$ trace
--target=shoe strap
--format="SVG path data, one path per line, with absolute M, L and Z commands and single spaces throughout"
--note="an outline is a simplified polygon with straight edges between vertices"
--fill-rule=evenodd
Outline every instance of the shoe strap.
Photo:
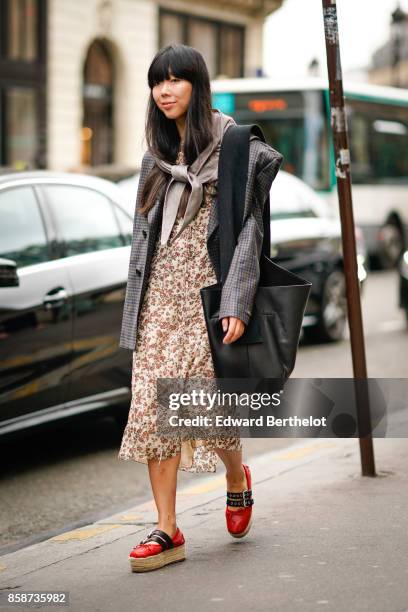
M 227 498 L 226 504 L 227 506 L 238 507 L 248 507 L 253 505 L 254 501 L 253 499 L 243 501 L 235 500 L 230 500 Z
M 241 492 L 231 492 L 227 491 L 227 496 L 226 505 L 236 507 L 243 506 L 245 507 L 253 505 L 254 501 L 252 497 L 252 489 L 248 489 Z
M 172 539 L 168 534 L 163 531 L 159 529 L 155 529 L 148 533 L 146 538 L 139 543 L 141 544 L 145 544 L 152 541 L 161 544 L 163 551 L 174 547 L 174 543 Z
M 233 492 L 227 491 L 227 496 L 231 498 L 232 499 L 240 499 L 244 496 L 250 498 L 252 495 L 252 490 L 250 489 L 248 489 L 241 492 Z

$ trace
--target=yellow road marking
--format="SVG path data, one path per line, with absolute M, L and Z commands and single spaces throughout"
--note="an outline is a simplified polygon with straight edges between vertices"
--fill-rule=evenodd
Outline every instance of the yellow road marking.
M 178 495 L 193 495 L 207 492 L 215 489 L 226 483 L 224 474 L 223 475 L 214 478 L 210 482 L 199 485 L 194 486 L 187 489 L 182 492 L 178 493 Z
M 49 539 L 52 541 L 61 541 L 80 540 L 84 540 L 95 536 L 121 526 L 123 526 L 119 524 L 114 524 L 110 525 L 106 525 L 96 526 L 89 529 L 80 530 L 80 529 L 67 532 L 56 536 Z
M 143 516 L 139 514 L 126 514 L 128 515 L 123 515 L 119 517 L 122 520 L 132 520 L 143 519 Z
M 336 443 L 332 442 L 319 442 L 310 446 L 309 446 L 296 449 L 274 456 L 274 459 L 280 461 L 296 459 L 310 454 L 322 448 L 331 448 L 336 446 Z M 177 494 L 180 496 L 184 495 L 188 496 L 191 495 L 196 495 L 208 492 L 218 488 L 219 487 L 225 485 L 225 476 L 221 475 L 211 480 L 210 482 L 200 485 L 193 486 Z
M 317 443 L 311 446 L 299 448 L 298 449 L 290 450 L 287 452 L 276 456 L 275 459 L 280 460 L 287 460 L 299 458 L 310 454 L 319 449 L 324 448 L 332 448 L 336 446 L 336 443 L 320 442 L 322 443 Z
M 2 564 L 0 564 L 0 571 L 3 571 L 7 569 L 7 566 Z
M 156 510 L 154 499 L 150 499 L 152 500 L 143 503 L 137 506 L 137 510 L 144 512 L 145 511 Z

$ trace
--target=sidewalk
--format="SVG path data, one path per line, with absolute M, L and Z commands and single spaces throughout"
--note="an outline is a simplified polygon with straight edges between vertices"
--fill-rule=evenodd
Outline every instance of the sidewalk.
M 254 520 L 250 533 L 241 540 L 233 539 L 225 529 L 225 472 L 197 479 L 197 485 L 178 492 L 178 522 L 186 538 L 187 560 L 149 573 L 132 573 L 128 560 L 129 550 L 142 539 L 155 520 L 153 501 L 143 504 L 95 523 L 0 557 L 0 590 L 13 589 L 17 591 L 69 591 L 70 609 L 76 612 L 95 612 L 135 610 L 194 612 L 221 610 L 240 612 L 249 610 L 288 612 L 326 610 L 335 611 L 408 612 L 408 441 L 402 438 L 374 439 L 377 478 L 361 477 L 358 439 L 305 439 L 287 449 L 256 457 L 249 461 L 253 476 Z M 0 610 L 39 609 L 39 604 L 24 607 L 1 605 Z M 45 610 L 56 610 L 58 606 L 44 606 Z

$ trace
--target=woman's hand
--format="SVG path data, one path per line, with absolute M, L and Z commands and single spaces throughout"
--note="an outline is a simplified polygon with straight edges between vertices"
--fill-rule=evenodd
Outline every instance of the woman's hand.
M 241 319 L 231 316 L 229 317 L 224 317 L 222 320 L 222 327 L 224 332 L 227 331 L 227 332 L 223 339 L 223 343 L 229 344 L 235 341 L 240 337 L 241 337 L 245 329 L 245 323 Z

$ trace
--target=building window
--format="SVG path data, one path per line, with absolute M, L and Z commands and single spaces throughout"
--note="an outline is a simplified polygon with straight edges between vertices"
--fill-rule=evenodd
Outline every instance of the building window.
M 221 75 L 228 77 L 242 77 L 244 72 L 244 39 L 245 31 L 244 27 L 224 22 L 201 18 L 181 13 L 161 9 L 159 15 L 159 33 L 160 47 L 173 43 L 182 43 L 196 48 L 202 53 L 207 65 L 211 79 Z
M 178 15 L 162 11 L 160 15 L 160 40 L 162 41 L 159 46 L 164 46 L 171 43 L 184 44 L 184 20 Z
M 114 75 L 113 62 L 108 47 L 103 41 L 95 40 L 89 48 L 84 67 L 83 106 L 82 149 L 82 164 L 95 166 L 102 164 L 109 164 L 113 162 L 113 110 L 112 103 L 113 97 Z
M 210 78 L 214 78 L 219 72 L 217 62 L 217 28 L 212 23 L 196 19 L 192 19 L 188 28 L 188 44 L 200 51 L 204 58 L 208 68 L 210 76 Z
M 38 4 L 36 0 L 8 0 L 8 32 L 10 33 L 8 39 L 8 52 L 7 54 L 10 59 L 17 60 L 31 61 L 35 60 L 38 54 Z
M 222 29 L 222 34 L 220 38 L 220 73 L 227 76 L 243 76 L 241 67 L 243 52 L 243 37 L 241 29 L 242 28 L 232 27 L 225 25 Z
M 46 22 L 47 0 L 5 0 L 0 2 L 0 165 L 9 165 L 18 169 L 46 167 Z
M 5 124 L 6 164 L 15 167 L 23 167 L 27 164 L 31 167 L 36 167 L 37 141 L 36 135 L 38 130 L 37 119 L 37 100 L 35 92 L 33 88 L 11 87 L 5 91 L 5 104 L 8 110 Z

